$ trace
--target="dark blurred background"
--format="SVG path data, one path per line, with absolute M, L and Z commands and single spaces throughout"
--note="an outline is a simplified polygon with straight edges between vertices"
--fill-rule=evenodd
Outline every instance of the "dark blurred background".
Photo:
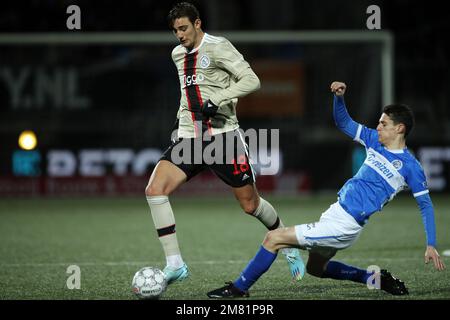
M 0 196 L 31 195 L 92 195 L 141 194 L 153 167 L 164 149 L 169 145 L 171 127 L 177 112 L 180 93 L 179 82 L 170 54 L 177 41 L 168 28 L 166 20 L 167 13 L 176 1 L 87 1 L 37 0 L 33 1 L 4 1 L 0 13 Z M 398 102 L 410 105 L 415 112 L 417 124 L 408 141 L 408 146 L 423 164 L 431 190 L 447 193 L 450 189 L 450 103 L 449 47 L 450 15 L 441 1 L 342 1 L 260 0 L 228 1 L 192 1 L 200 11 L 204 31 L 216 35 L 227 35 L 260 77 L 262 86 L 259 91 L 241 100 L 237 107 L 242 129 L 279 129 L 280 145 L 280 169 L 277 175 L 258 177 L 259 187 L 266 192 L 287 193 L 318 192 L 324 190 L 337 190 L 354 172 L 363 159 L 364 151 L 335 128 L 331 110 L 332 97 L 328 85 L 336 79 L 348 84 L 346 99 L 350 113 L 356 121 L 375 127 L 384 103 Z M 226 188 L 219 180 L 207 174 L 193 181 L 187 193 L 219 192 Z M 81 8 L 81 30 L 68 30 L 66 8 L 74 3 Z M 381 8 L 381 30 L 367 30 L 366 22 L 370 15 L 365 11 L 371 4 Z M 19 134 L 25 130 L 32 130 L 37 136 L 37 146 L 32 150 L 21 150 L 18 145 Z M 338 37 L 344 31 L 351 31 L 357 40 L 302 41 L 305 35 L 317 31 L 316 36 Z M 384 57 L 387 42 L 369 40 L 376 34 L 392 41 L 391 56 Z M 302 34 L 299 40 L 276 41 L 277 36 Z M 266 41 L 252 42 L 254 32 L 267 36 Z M 100 33 L 98 41 L 82 42 L 94 33 Z M 245 37 L 235 41 L 232 36 L 243 32 Z M 118 36 L 129 40 L 118 41 Z

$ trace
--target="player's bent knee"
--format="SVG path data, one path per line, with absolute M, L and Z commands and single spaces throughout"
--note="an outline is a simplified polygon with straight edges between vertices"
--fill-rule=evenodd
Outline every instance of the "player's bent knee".
M 240 203 L 242 208 L 245 213 L 250 215 L 254 215 L 258 207 L 258 205 L 254 202 L 256 201 L 241 201 Z
M 164 192 L 164 188 L 158 186 L 153 184 L 148 184 L 145 189 L 145 192 L 146 196 L 155 196 L 168 195 L 167 192 Z
M 269 250 L 278 250 L 278 245 L 280 244 L 281 240 L 279 229 L 275 229 L 275 230 L 268 231 L 264 239 L 263 244 L 264 247 Z
M 154 190 L 152 186 L 149 183 L 145 188 L 145 195 L 148 196 L 154 196 L 155 194 L 154 195 Z
M 256 208 L 252 207 L 248 206 L 250 207 L 244 207 L 243 209 L 246 214 L 250 215 L 254 215 L 254 214 L 256 210 Z

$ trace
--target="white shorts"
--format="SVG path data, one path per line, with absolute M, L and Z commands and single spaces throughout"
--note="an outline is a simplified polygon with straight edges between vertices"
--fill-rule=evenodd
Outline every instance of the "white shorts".
M 344 210 L 338 202 L 336 202 L 329 207 L 329 209 L 322 214 L 319 221 L 312 223 L 299 225 L 295 225 L 295 229 L 297 240 L 301 248 L 319 254 L 324 257 L 329 259 L 335 255 L 338 249 L 339 250 L 347 248 L 353 244 L 355 240 L 359 237 L 360 233 L 363 228 L 359 225 L 353 217 Z

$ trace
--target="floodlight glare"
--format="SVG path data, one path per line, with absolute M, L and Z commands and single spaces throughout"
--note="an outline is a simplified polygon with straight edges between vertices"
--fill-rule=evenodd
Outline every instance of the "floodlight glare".
M 37 139 L 35 134 L 33 131 L 27 130 L 25 131 L 24 131 L 20 134 L 18 142 L 20 148 L 24 150 L 32 150 L 36 147 L 37 143 Z

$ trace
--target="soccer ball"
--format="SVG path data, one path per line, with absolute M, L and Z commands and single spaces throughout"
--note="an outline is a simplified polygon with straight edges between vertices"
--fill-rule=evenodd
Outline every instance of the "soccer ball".
M 136 296 L 140 299 L 158 299 L 163 293 L 167 287 L 167 283 L 165 275 L 160 269 L 153 267 L 144 267 L 137 272 L 134 276 L 132 282 L 132 290 Z

